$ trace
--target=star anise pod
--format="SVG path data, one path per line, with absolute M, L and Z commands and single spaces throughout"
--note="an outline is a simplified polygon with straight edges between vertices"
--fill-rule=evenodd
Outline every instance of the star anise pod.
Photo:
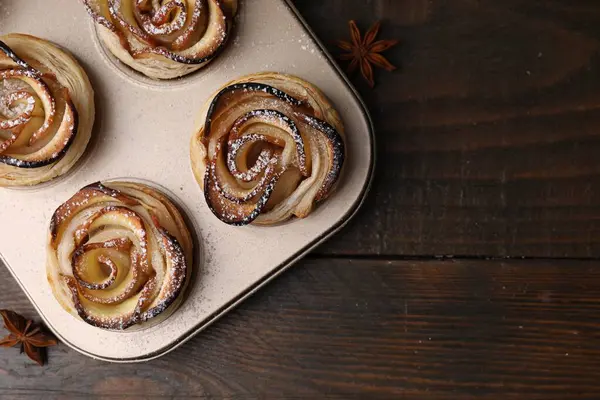
M 11 333 L 0 340 L 0 347 L 12 347 L 20 344 L 21 348 L 21 353 L 25 352 L 29 358 L 36 362 L 41 366 L 44 366 L 45 356 L 45 347 L 57 345 L 57 340 L 51 335 L 43 332 L 39 326 L 36 326 L 32 320 L 27 320 L 21 315 L 9 310 L 0 310 L 6 329 Z
M 392 71 L 397 68 L 379 53 L 385 51 L 398 44 L 399 40 L 383 40 L 375 41 L 381 25 L 380 21 L 376 22 L 367 32 L 363 38 L 354 20 L 350 20 L 349 23 L 351 35 L 351 42 L 341 40 L 336 42 L 337 46 L 348 52 L 339 56 L 340 60 L 351 61 L 348 67 L 348 73 L 352 75 L 358 66 L 362 74 L 372 88 L 374 86 L 373 69 L 371 64 L 382 68 L 388 71 Z

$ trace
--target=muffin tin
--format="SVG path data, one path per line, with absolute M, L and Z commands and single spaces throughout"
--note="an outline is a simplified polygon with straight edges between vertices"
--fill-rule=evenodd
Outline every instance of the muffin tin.
M 372 125 L 363 103 L 299 16 L 291 4 L 283 0 L 242 0 L 231 41 L 225 51 L 207 67 L 187 77 L 167 82 L 152 81 L 129 69 L 111 56 L 97 39 L 95 28 L 81 4 L 72 0 L 9 0 L 0 3 L 0 34 L 14 32 L 27 33 L 52 41 L 73 53 L 87 71 L 96 93 L 96 120 L 92 140 L 86 154 L 71 173 L 47 184 L 28 189 L 0 189 L 0 253 L 5 264 L 32 302 L 48 326 L 63 343 L 88 356 L 112 362 L 144 361 L 161 356 L 180 345 L 238 304 L 340 229 L 358 210 L 368 190 L 374 167 L 374 141 Z M 234 227 L 223 224 L 209 211 L 191 172 L 188 152 L 194 118 L 204 103 L 215 90 L 232 79 L 259 71 L 275 71 L 297 75 L 319 86 L 328 96 L 341 114 L 346 130 L 347 161 L 336 192 L 306 219 L 295 220 L 273 227 Z M 122 332 L 108 331 L 92 327 L 65 312 L 54 299 L 46 281 L 45 266 L 45 245 L 49 220 L 54 210 L 80 188 L 91 182 L 109 179 L 145 180 L 163 189 L 185 213 L 196 236 L 196 271 L 182 306 L 162 323 Z

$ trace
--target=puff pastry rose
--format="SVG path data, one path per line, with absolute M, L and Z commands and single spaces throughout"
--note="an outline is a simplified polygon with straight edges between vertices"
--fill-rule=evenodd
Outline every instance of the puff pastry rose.
M 227 42 L 237 8 L 237 0 L 82 0 L 89 14 L 94 18 L 101 40 L 116 57 L 132 68 L 152 78 L 159 79 L 170 79 L 186 75 L 203 67 L 215 58 Z
M 172 313 L 182 301 L 182 295 L 191 275 L 192 249 L 192 240 L 182 216 L 169 199 L 155 189 L 138 183 L 124 182 L 93 183 L 83 188 L 57 209 L 51 220 L 47 246 L 47 277 L 55 297 L 66 310 L 92 325 L 107 329 L 121 330 L 156 317 L 163 319 Z
M 318 88 L 298 77 L 273 73 L 263 73 L 245 77 L 228 84 L 213 97 L 201 113 L 191 143 L 191 160 L 193 172 L 204 193 L 208 206 L 219 219 L 231 225 L 245 225 L 251 223 L 269 225 L 284 221 L 293 216 L 305 218 L 317 203 L 326 199 L 331 193 L 340 175 L 345 155 L 342 124 L 337 112 Z
M 20 34 L 0 35 L 0 186 L 21 186 L 34 185 L 54 178 L 68 172 L 82 155 L 90 139 L 94 118 L 94 97 L 91 85 L 85 72 L 71 55 L 47 41 L 32 36 Z

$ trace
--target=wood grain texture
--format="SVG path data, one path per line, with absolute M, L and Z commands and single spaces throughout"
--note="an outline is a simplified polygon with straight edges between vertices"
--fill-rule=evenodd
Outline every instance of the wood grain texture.
M 344 232 L 319 249 L 319 254 L 458 255 L 553 257 L 600 257 L 600 85 L 600 9 L 595 1 L 471 0 L 324 0 L 296 0 L 297 7 L 332 53 L 339 53 L 332 41 L 349 37 L 347 21 L 355 18 L 364 32 L 374 20 L 383 19 L 380 39 L 401 39 L 401 46 L 384 53 L 400 69 L 393 73 L 376 70 L 377 89 L 370 90 L 358 74 L 353 79 L 372 113 L 376 128 L 379 162 L 373 193 L 358 218 Z
M 600 395 L 600 336 L 597 315 L 600 310 L 600 261 L 362 261 L 309 259 L 301 263 L 204 332 L 165 357 L 145 364 L 117 365 L 91 360 L 62 345 L 49 351 L 50 364 L 42 369 L 18 354 L 18 349 L 0 349 L 0 396 L 42 398 L 89 396 L 108 398 L 196 397 L 220 399 L 279 398 L 346 398 L 495 399 L 597 399 Z M 0 289 L 2 305 L 32 315 L 33 311 L 6 271 L 0 268 Z
M 372 194 L 359 216 L 340 234 L 229 315 L 169 355 L 146 364 L 116 365 L 91 360 L 61 345 L 50 350 L 50 364 L 42 369 L 17 354 L 19 349 L 0 349 L 0 399 L 133 398 L 189 397 L 219 399 L 284 398 L 553 399 L 600 399 L 600 331 L 596 316 L 600 310 L 600 261 L 550 260 L 505 261 L 459 260 L 384 261 L 397 255 L 438 255 L 564 257 L 600 258 L 600 55 L 600 7 L 593 0 L 295 0 L 297 6 L 321 39 L 335 53 L 334 40 L 348 37 L 347 20 L 356 18 L 364 31 L 376 19 L 384 19 L 381 38 L 401 38 L 402 44 L 385 55 L 401 69 L 394 73 L 376 72 L 377 89 L 372 91 L 357 77 L 353 78 L 372 112 L 377 130 L 379 165 Z M 0 305 L 35 317 L 35 312 L 4 267 L 0 267 Z M 327 258 L 332 255 L 361 255 L 361 259 Z

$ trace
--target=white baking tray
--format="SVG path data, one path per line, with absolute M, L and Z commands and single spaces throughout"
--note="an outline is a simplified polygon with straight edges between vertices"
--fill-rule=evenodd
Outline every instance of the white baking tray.
M 186 78 L 165 84 L 154 83 L 123 67 L 105 52 L 95 36 L 95 30 L 81 3 L 73 0 L 1 0 L 0 5 L 0 34 L 15 32 L 31 34 L 47 39 L 71 51 L 87 71 L 94 87 L 97 111 L 93 139 L 83 159 L 72 173 L 49 184 L 33 189 L 0 189 L 0 252 L 5 264 L 28 296 L 48 326 L 63 343 L 88 356 L 114 362 L 143 361 L 158 357 L 177 347 L 224 314 L 341 228 L 355 213 L 363 201 L 371 181 L 374 165 L 374 141 L 372 125 L 364 106 L 355 92 L 290 4 L 283 0 L 242 0 L 231 42 L 224 53 L 206 68 Z M 274 227 L 232 227 L 222 223 L 210 212 L 190 169 L 189 146 L 195 116 L 209 96 L 226 82 L 243 75 L 262 71 L 274 71 L 295 74 L 319 86 L 330 98 L 339 111 L 346 126 L 347 157 L 340 183 L 334 195 L 306 219 L 296 220 Z M 45 243 L 49 221 L 54 210 L 80 188 L 94 181 L 124 177 L 150 181 L 167 189 L 189 218 L 199 243 L 195 255 L 200 262 L 183 305 L 165 321 L 145 329 L 121 332 L 106 331 L 86 324 L 64 311 L 54 298 L 46 280 L 45 265 Z

